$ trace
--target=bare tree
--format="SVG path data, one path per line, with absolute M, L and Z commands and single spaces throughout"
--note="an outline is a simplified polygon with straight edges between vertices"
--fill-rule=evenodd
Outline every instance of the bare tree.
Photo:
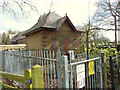
M 0 0 L 0 11 L 3 13 L 8 12 L 12 13 L 16 16 L 17 11 L 23 12 L 22 13 L 23 15 L 27 15 L 28 14 L 32 11 L 33 11 L 37 12 L 37 8 L 32 4 L 31 0 Z M 26 7 L 30 9 L 29 10 L 27 9 L 26 11 Z M 19 9 L 19 10 L 18 11 L 18 9 Z
M 11 42 L 9 34 L 8 34 L 6 38 L 6 44 L 9 45 L 11 44 Z
M 114 19 L 115 32 L 115 47 L 117 47 L 117 14 L 116 16 L 117 9 L 113 10 L 110 0 L 108 0 L 108 3 L 107 3 L 109 7 L 110 12 L 112 16 Z M 116 8 L 117 8 L 117 7 L 116 6 Z M 114 11 L 115 11 L 115 12 L 114 13 Z
M 116 0 L 113 2 L 112 2 L 109 0 L 101 0 L 97 3 L 98 9 L 95 14 L 96 18 L 95 19 L 99 25 L 98 24 L 99 28 L 99 29 L 108 30 L 114 30 L 115 32 L 115 48 L 117 44 L 117 20 L 118 22 L 117 17 L 119 16 L 118 11 L 118 2 L 120 1 Z M 108 28 L 103 28 L 103 27 L 107 27 Z
M 8 43 L 6 42 L 7 38 L 5 31 L 2 35 L 2 45 L 6 45 Z

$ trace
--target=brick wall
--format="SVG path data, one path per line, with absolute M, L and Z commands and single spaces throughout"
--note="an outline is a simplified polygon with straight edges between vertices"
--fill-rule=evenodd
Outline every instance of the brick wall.
M 56 48 L 57 50 L 61 50 L 65 49 L 63 50 L 67 49 L 65 50 L 69 49 L 73 49 L 73 48 L 69 46 L 73 41 L 74 40 L 80 36 L 80 34 L 75 33 L 68 24 L 66 21 L 61 28 L 59 28 L 61 29 L 57 31 L 53 31 L 47 30 L 48 31 L 43 30 L 32 34 L 28 36 L 27 37 L 27 47 L 28 51 L 30 49 L 37 49 L 39 50 L 44 48 L 45 49 L 51 49 L 51 50 Z M 53 41 L 54 40 L 56 41 Z

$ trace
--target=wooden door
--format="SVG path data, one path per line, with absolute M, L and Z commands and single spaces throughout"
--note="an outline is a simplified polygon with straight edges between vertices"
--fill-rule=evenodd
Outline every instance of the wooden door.
M 69 50 L 69 39 L 68 38 L 64 38 L 63 41 L 63 51 L 64 53 Z

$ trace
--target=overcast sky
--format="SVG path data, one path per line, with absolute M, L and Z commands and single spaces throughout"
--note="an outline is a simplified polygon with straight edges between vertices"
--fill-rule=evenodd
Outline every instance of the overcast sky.
M 51 2 L 52 0 L 31 0 L 33 4 L 34 5 L 35 5 L 38 10 L 38 13 L 32 12 L 30 14 L 26 19 L 26 16 L 23 17 L 22 15 L 17 15 L 17 17 L 16 19 L 14 15 L 10 13 L 6 13 L 4 14 L 0 13 L 0 33 L 7 31 L 10 29 L 14 31 L 23 31 L 28 29 L 32 27 L 37 21 L 40 15 L 45 14 L 43 13 L 48 13 L 50 8 Z M 63 16 L 67 13 L 68 16 L 75 26 L 79 25 L 83 25 L 82 24 L 87 22 L 88 18 L 88 4 L 89 0 L 53 0 L 53 4 L 52 3 L 51 11 L 54 11 L 61 16 Z M 99 0 L 90 0 L 89 9 L 90 15 L 91 17 L 94 13 L 96 9 L 95 2 Z M 114 37 L 114 34 L 109 32 L 107 32 L 107 36 L 113 35 L 112 36 Z M 114 39 L 110 37 L 109 37 L 110 39 Z M 26 8 L 26 10 L 28 9 L 30 8 Z M 17 11 L 19 10 L 14 9 Z

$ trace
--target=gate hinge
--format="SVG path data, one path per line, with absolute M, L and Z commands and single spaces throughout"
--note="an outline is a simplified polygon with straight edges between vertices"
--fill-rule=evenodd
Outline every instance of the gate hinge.
M 25 83 L 27 83 L 31 84 L 32 82 L 31 78 L 30 80 L 25 80 Z

